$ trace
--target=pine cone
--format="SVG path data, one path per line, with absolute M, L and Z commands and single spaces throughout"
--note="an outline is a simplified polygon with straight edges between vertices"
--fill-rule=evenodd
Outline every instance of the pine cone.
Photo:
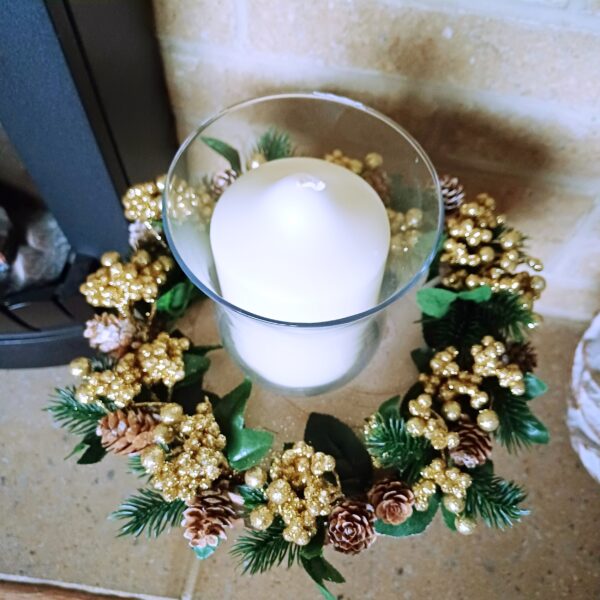
M 230 185 L 236 180 L 237 176 L 236 172 L 231 169 L 228 169 L 223 171 L 216 173 L 213 178 L 211 183 L 210 190 L 214 198 L 217 199 L 225 190 Z
M 508 345 L 506 354 L 502 357 L 505 364 L 517 364 L 523 373 L 532 372 L 537 366 L 537 355 L 533 346 L 529 343 L 512 343 Z
M 157 416 L 138 408 L 131 408 L 126 411 L 120 409 L 107 415 L 100 420 L 96 432 L 101 438 L 101 444 L 108 450 L 120 455 L 124 455 L 139 452 L 148 446 L 154 443 L 153 436 L 153 430 L 159 421 Z
M 328 540 L 337 551 L 347 554 L 356 554 L 368 548 L 375 541 L 374 520 L 374 511 L 372 506 L 364 502 L 349 500 L 345 500 L 336 506 L 329 515 L 328 524 Z
M 446 211 L 449 212 L 455 210 L 463 203 L 465 196 L 464 188 L 457 178 L 446 174 L 441 178 L 440 183 L 442 197 Z
M 118 357 L 122 356 L 126 352 L 132 341 L 136 331 L 135 325 L 128 318 L 121 318 L 109 313 L 102 313 L 87 321 L 84 333 L 84 337 L 89 338 L 91 347 L 96 348 L 105 353 L 111 353 Z
M 183 514 L 184 518 L 181 525 L 185 528 L 184 537 L 189 540 L 190 547 L 203 548 L 207 546 L 216 547 L 220 539 L 225 540 L 227 536 L 224 528 L 232 528 L 239 516 L 239 508 L 243 503 L 241 497 L 230 492 L 227 481 L 222 481 L 213 488 L 200 492 L 190 504 Z
M 457 431 L 459 435 L 459 445 L 449 453 L 455 464 L 471 468 L 484 464 L 491 455 L 492 445 L 489 435 L 483 431 L 474 423 L 465 419 L 461 419 Z
M 382 200 L 385 205 L 388 206 L 390 202 L 390 188 L 389 179 L 386 172 L 378 168 L 379 169 L 367 170 L 360 175 L 375 190 Z
M 368 502 L 373 505 L 376 517 L 383 522 L 392 525 L 399 525 L 408 519 L 413 514 L 413 506 L 415 499 L 412 490 L 401 481 L 389 479 L 384 479 L 375 483 L 368 493 Z

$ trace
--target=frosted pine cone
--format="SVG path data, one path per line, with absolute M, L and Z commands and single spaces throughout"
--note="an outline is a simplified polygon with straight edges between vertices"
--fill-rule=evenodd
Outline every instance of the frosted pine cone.
M 345 500 L 336 506 L 329 515 L 327 536 L 329 541 L 337 551 L 347 554 L 357 554 L 371 546 L 375 540 L 374 521 L 374 511 L 372 506 L 364 502 Z
M 130 346 L 136 331 L 134 324 L 128 319 L 119 317 L 109 313 L 103 313 L 96 316 L 92 319 L 86 322 L 86 328 L 84 332 L 84 337 L 89 338 L 91 346 L 105 353 L 112 353 L 118 357 L 123 355 Z
M 465 196 L 464 187 L 459 181 L 457 177 L 453 177 L 449 175 L 445 175 L 440 179 L 440 184 L 444 206 L 447 212 L 457 209 L 463 203 Z
M 477 424 L 462 418 L 457 431 L 459 438 L 459 442 L 457 447 L 450 452 L 450 455 L 455 464 L 469 468 L 473 468 L 484 464 L 491 455 L 492 447 L 490 436 L 479 428 Z
M 99 422 L 96 432 L 101 438 L 101 443 L 105 449 L 120 455 L 125 455 L 139 452 L 154 443 L 153 430 L 159 421 L 157 415 L 139 409 L 131 408 L 127 410 L 118 410 L 107 415 Z
M 516 364 L 523 373 L 532 372 L 537 366 L 537 355 L 533 346 L 529 342 L 525 343 L 512 343 L 508 344 L 506 354 L 502 357 L 504 364 Z
M 185 528 L 183 536 L 188 540 L 191 547 L 203 548 L 207 546 L 215 547 L 222 540 L 226 539 L 226 528 L 232 528 L 239 517 L 239 509 L 243 502 L 240 496 L 229 491 L 227 482 L 220 482 L 215 488 L 200 492 L 190 504 L 183 514 L 184 518 L 181 525 Z
M 231 169 L 229 169 L 216 173 L 213 177 L 211 184 L 211 191 L 214 197 L 216 198 L 220 197 L 225 190 L 230 185 L 236 180 L 237 176 L 236 172 Z
M 128 240 L 131 248 L 135 250 L 139 249 L 145 245 L 156 241 L 156 234 L 145 224 L 139 221 L 134 221 L 128 225 L 129 236 Z
M 399 525 L 408 519 L 413 514 L 413 507 L 415 499 L 412 490 L 401 481 L 389 479 L 385 479 L 375 483 L 368 493 L 368 501 L 373 505 L 376 517 L 383 522 L 392 525 Z

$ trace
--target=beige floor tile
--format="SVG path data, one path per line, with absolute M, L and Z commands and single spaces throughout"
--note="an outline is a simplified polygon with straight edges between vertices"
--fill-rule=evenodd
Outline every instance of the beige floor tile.
M 424 537 L 399 541 L 380 539 L 370 551 L 358 558 L 348 558 L 327 550 L 328 557 L 345 575 L 347 583 L 334 589 L 342 600 L 448 598 L 478 599 L 537 598 L 592 598 L 600 594 L 600 573 L 596 567 L 600 558 L 600 541 L 592 524 L 600 520 L 600 489 L 583 469 L 570 447 L 564 420 L 573 349 L 584 328 L 580 323 L 550 320 L 537 335 L 541 363 L 539 374 L 552 388 L 546 397 L 535 402 L 534 410 L 548 424 L 553 440 L 547 448 L 537 448 L 518 459 L 498 450 L 496 460 L 498 474 L 518 481 L 529 490 L 528 506 L 534 511 L 520 526 L 503 533 L 482 528 L 472 538 L 462 538 L 449 532 L 438 519 Z M 297 440 L 307 415 L 311 410 L 331 413 L 356 426 L 384 399 L 406 388 L 414 376 L 412 366 L 406 363 L 406 347 L 402 343 L 398 320 L 391 319 L 384 341 L 373 362 L 361 376 L 341 391 L 311 399 L 285 398 L 255 387 L 251 401 L 249 422 L 282 433 L 278 439 Z M 282 569 L 260 576 L 241 576 L 227 550 L 232 545 L 230 540 L 218 553 L 200 565 L 195 599 L 290 598 L 300 600 L 319 597 L 311 583 L 300 569 Z M 207 382 L 214 389 L 225 392 L 239 381 L 241 374 L 223 352 L 216 352 Z M 210 308 L 204 306 L 201 318 L 190 316 L 185 328 L 199 341 L 212 341 L 217 338 L 214 326 L 205 317 Z M 416 346 L 417 334 L 405 345 Z
M 178 533 L 157 540 L 116 538 L 117 524 L 106 520 L 107 515 L 119 505 L 120 501 L 136 489 L 137 480 L 126 472 L 126 461 L 109 455 L 98 465 L 78 466 L 73 459 L 63 460 L 73 446 L 75 438 L 52 426 L 49 415 L 42 411 L 53 388 L 71 381 L 66 367 L 44 369 L 0 371 L 0 564 L 0 573 L 75 583 L 130 592 L 177 597 L 183 586 L 191 553 Z

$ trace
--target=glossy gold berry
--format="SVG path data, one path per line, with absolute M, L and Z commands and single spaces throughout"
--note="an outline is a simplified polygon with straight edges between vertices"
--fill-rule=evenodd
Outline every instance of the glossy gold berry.
M 271 511 L 267 506 L 263 505 L 256 508 L 252 510 L 249 517 L 250 525 L 255 529 L 260 531 L 268 529 L 272 524 L 274 519 L 274 515 Z
M 463 535 L 471 535 L 475 531 L 476 527 L 476 522 L 472 519 L 462 516 L 457 516 L 455 519 L 455 527 L 458 532 Z
M 260 467 L 256 466 L 249 469 L 244 473 L 244 478 L 245 484 L 252 488 L 262 488 L 266 484 L 267 478 L 266 472 Z
M 490 409 L 487 409 L 480 412 L 477 417 L 477 423 L 480 429 L 486 432 L 493 432 L 498 428 L 499 424 L 499 420 L 498 416 L 496 412 Z

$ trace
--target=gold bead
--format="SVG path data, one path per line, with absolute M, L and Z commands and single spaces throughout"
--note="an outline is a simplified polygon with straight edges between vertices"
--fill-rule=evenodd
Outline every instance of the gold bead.
M 407 430 L 411 435 L 416 436 L 422 436 L 425 431 L 426 423 L 424 419 L 420 417 L 413 417 L 406 422 L 406 426 Z
M 174 424 L 180 421 L 183 416 L 183 408 L 181 405 L 174 403 L 169 403 L 161 408 L 160 415 L 162 422 L 168 425 L 170 424 Z
M 265 472 L 261 467 L 255 466 L 245 472 L 244 476 L 244 480 L 247 485 L 252 488 L 261 488 L 265 485 L 267 477 Z
M 416 208 L 412 208 L 407 211 L 405 216 L 406 218 L 406 222 L 407 226 L 413 229 L 417 229 L 417 228 L 421 227 L 423 218 L 423 213 L 420 209 Z
M 383 162 L 383 158 L 380 154 L 375 152 L 370 152 L 365 157 L 365 163 L 368 168 L 372 170 L 376 169 L 382 166 Z
M 458 433 L 456 432 L 450 432 L 447 436 L 447 448 L 450 450 L 457 448 L 460 442 L 460 438 Z
M 142 451 L 140 456 L 141 462 L 146 471 L 150 473 L 156 473 L 156 472 L 164 462 L 164 452 L 159 446 L 154 445 L 148 447 Z
M 267 489 L 266 494 L 267 498 L 274 504 L 279 505 L 284 504 L 290 497 L 293 493 L 289 482 L 283 479 L 278 479 L 270 484 Z
M 476 523 L 474 520 L 464 516 L 457 516 L 455 519 L 455 527 L 458 532 L 463 535 L 471 535 L 475 531 L 476 527 Z
M 260 530 L 264 530 L 268 529 L 274 520 L 274 516 L 267 506 L 263 505 L 258 507 L 251 511 L 249 518 L 251 526 L 255 529 Z
M 443 504 L 446 509 L 450 512 L 456 515 L 460 514 L 464 510 L 465 502 L 460 498 L 452 494 L 445 494 L 443 497 Z
M 477 423 L 480 429 L 487 432 L 492 432 L 496 430 L 499 425 L 499 421 L 498 416 L 496 412 L 490 409 L 485 409 L 480 412 L 477 417 Z
M 100 261 L 102 266 L 109 267 L 119 262 L 120 256 L 118 252 L 114 251 L 110 251 L 105 253 L 101 256 Z
M 89 360 L 83 357 L 73 359 L 70 363 L 70 370 L 72 375 L 76 377 L 82 377 L 90 373 L 91 368 L 90 365 Z
M 537 292 L 541 292 L 545 289 L 546 285 L 545 279 L 543 277 L 539 276 L 532 276 L 530 280 L 530 287 Z
M 153 430 L 153 438 L 156 443 L 167 444 L 171 443 L 174 439 L 175 436 L 172 427 L 162 423 L 155 426 Z
M 461 417 L 462 409 L 460 403 L 456 401 L 452 400 L 451 401 L 447 401 L 442 404 L 441 410 L 444 417 L 446 419 L 449 421 L 456 421 Z

